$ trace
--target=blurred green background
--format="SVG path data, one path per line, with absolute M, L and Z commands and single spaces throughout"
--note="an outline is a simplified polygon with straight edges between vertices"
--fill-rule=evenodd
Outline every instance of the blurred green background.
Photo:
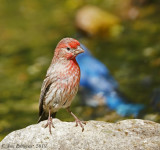
M 105 11 L 115 15 L 119 18 L 120 22 L 118 27 L 111 31 L 111 34 L 101 36 L 100 34 L 95 35 L 83 36 L 80 41 L 90 49 L 91 49 L 93 55 L 97 57 L 100 60 L 110 69 L 111 73 L 120 84 L 120 90 L 124 92 L 127 96 L 135 102 L 145 103 L 148 107 L 146 113 L 143 117 L 143 119 L 149 119 L 160 123 L 160 118 L 159 113 L 150 108 L 152 94 L 154 89 L 160 86 L 160 16 L 160 2 L 156 0 L 151 1 L 147 0 L 136 1 L 128 0 L 13 0 L 0 0 L 0 140 L 10 132 L 36 123 L 38 118 L 38 103 L 41 85 L 53 55 L 54 49 L 58 41 L 64 37 L 72 37 L 76 38 L 80 33 L 76 26 L 75 20 L 77 12 L 80 8 L 88 4 L 96 6 Z M 82 107 L 80 104 L 80 98 L 78 95 L 72 106 L 72 110 L 83 120 L 87 120 L 91 119 L 108 121 L 113 122 L 123 119 L 114 112 L 103 113 L 102 108 L 93 109 L 86 106 Z M 63 110 L 59 111 L 57 116 L 60 120 L 73 121 L 73 118 Z

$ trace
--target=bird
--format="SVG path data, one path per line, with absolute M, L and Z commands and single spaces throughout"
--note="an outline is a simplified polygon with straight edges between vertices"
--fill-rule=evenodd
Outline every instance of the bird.
M 52 120 L 55 116 L 57 111 L 62 108 L 66 109 L 74 118 L 76 123 L 76 126 L 80 125 L 81 126 L 83 132 L 84 128 L 83 123 L 85 124 L 85 122 L 79 120 L 70 109 L 70 106 L 78 90 L 80 79 L 80 68 L 75 58 L 79 54 L 84 52 L 83 48 L 81 48 L 80 43 L 76 39 L 70 38 L 63 38 L 57 45 L 55 49 L 53 58 L 49 67 L 42 85 L 41 90 L 39 101 L 39 118 L 38 122 L 48 119 L 47 123 L 44 127 L 50 126 L 49 127 L 49 131 L 51 134 L 51 127 L 55 128 L 54 127 Z
M 80 89 L 80 94 L 82 98 L 83 103 L 89 106 L 94 107 L 102 106 L 106 106 L 112 110 L 115 110 L 119 115 L 124 117 L 133 115 L 131 116 L 137 117 L 140 112 L 140 111 L 144 109 L 144 105 L 142 104 L 136 104 L 129 102 L 122 92 L 120 92 L 118 83 L 110 73 L 109 69 L 100 61 L 90 53 L 90 49 L 89 51 L 86 46 L 81 43 L 81 47 L 84 49 L 84 53 L 81 54 L 76 57 L 76 59 L 79 65 L 81 70 Z

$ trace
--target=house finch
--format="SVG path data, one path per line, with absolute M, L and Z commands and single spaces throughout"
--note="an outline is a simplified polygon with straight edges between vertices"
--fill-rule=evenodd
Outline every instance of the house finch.
M 70 106 L 74 97 L 75 97 L 76 93 L 77 93 L 80 79 L 80 69 L 78 64 L 76 61 L 75 57 L 79 54 L 84 52 L 84 50 L 80 47 L 80 43 L 76 40 L 72 38 L 63 38 L 58 44 L 55 50 L 53 58 L 49 68 L 48 67 L 47 73 L 42 85 L 40 97 L 39 102 L 39 118 L 38 122 L 39 122 L 48 118 L 47 125 L 46 123 L 45 127 L 49 126 L 49 131 L 51 134 L 51 126 L 54 127 L 53 123 L 52 122 L 52 118 L 55 117 L 57 111 L 62 108 L 66 108 L 69 113 L 74 117 L 76 122 L 76 126 L 80 125 L 82 129 L 83 132 L 84 128 L 81 121 L 70 111 Z

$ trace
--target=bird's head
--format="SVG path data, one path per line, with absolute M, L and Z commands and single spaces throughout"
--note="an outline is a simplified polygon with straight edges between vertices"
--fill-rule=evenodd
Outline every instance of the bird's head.
M 58 44 L 55 50 L 54 58 L 57 59 L 63 59 L 70 60 L 75 59 L 75 57 L 79 54 L 84 52 L 84 51 L 81 47 L 79 42 L 76 40 L 72 38 L 63 38 Z

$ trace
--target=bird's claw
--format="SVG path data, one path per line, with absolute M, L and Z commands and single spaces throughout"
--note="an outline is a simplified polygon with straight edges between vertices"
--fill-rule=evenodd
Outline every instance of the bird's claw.
M 45 128 L 49 126 L 49 130 L 50 134 L 52 134 L 51 131 L 51 125 L 54 129 L 55 128 L 52 121 L 52 117 L 48 117 L 48 119 L 46 125 L 43 127 Z
M 75 126 L 77 127 L 78 125 L 79 124 L 82 129 L 82 133 L 84 131 L 84 127 L 83 124 L 87 125 L 86 124 L 86 122 L 85 121 L 81 121 L 78 119 L 75 120 L 76 124 Z

